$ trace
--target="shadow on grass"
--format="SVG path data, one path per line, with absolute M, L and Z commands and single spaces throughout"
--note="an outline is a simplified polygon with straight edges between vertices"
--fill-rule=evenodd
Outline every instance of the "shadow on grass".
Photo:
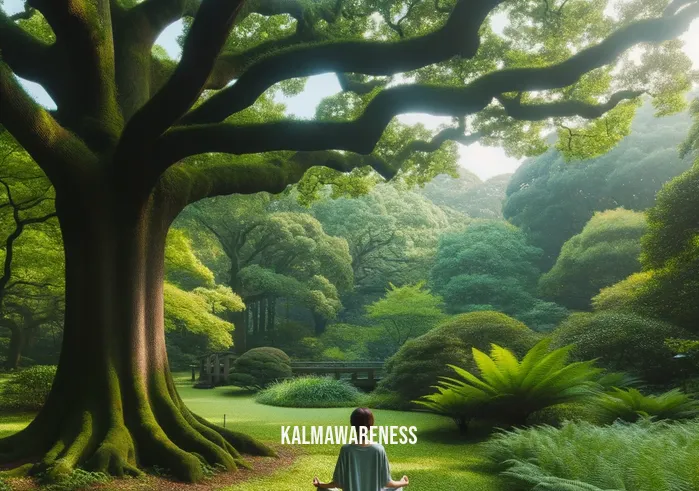
M 225 386 L 223 388 L 225 396 L 234 398 L 251 397 L 255 395 L 257 391 L 249 389 L 244 389 L 239 387 L 233 386 Z
M 470 425 L 467 433 L 460 432 L 455 425 L 447 425 L 437 428 L 419 432 L 419 438 L 428 442 L 455 445 L 480 443 L 488 440 L 494 431 L 492 425 L 475 424 Z

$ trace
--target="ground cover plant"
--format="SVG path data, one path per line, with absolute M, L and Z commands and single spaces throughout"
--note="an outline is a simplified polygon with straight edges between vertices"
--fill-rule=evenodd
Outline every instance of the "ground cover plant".
M 496 435 L 487 445 L 491 458 L 504 466 L 503 474 L 528 489 L 556 491 L 594 491 L 623 489 L 630 491 L 673 491 L 698 489 L 699 483 L 699 474 L 696 463 L 699 459 L 699 423 L 695 421 L 683 423 L 655 423 L 631 424 L 619 422 L 607 427 L 598 427 L 586 422 L 567 423 L 560 429 L 547 426 L 516 430 Z
M 275 383 L 258 393 L 255 399 L 258 403 L 274 406 L 291 407 L 314 407 L 318 408 L 327 407 L 355 407 L 362 406 L 366 398 L 362 393 L 348 382 L 328 377 L 308 376 L 289 379 Z

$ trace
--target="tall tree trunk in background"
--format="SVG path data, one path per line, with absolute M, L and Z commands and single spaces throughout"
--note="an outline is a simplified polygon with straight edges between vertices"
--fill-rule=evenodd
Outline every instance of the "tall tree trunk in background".
M 164 248 L 170 217 L 155 195 L 128 203 L 126 191 L 119 193 L 106 181 L 99 180 L 80 192 L 58 193 L 56 205 L 64 240 L 66 265 L 66 301 L 64 342 L 53 387 L 44 407 L 25 430 L 0 441 L 0 454 L 6 462 L 44 454 L 40 467 L 48 469 L 48 476 L 54 478 L 70 473 L 76 465 L 117 475 L 141 473 L 137 468 L 156 465 L 168 468 L 178 478 L 194 482 L 203 478 L 203 467 L 196 455 L 200 455 L 211 465 L 218 464 L 232 470 L 242 463 L 239 451 L 270 455 L 270 450 L 247 437 L 215 426 L 190 412 L 177 394 L 169 369 L 165 345 L 163 300 Z
M 247 311 L 250 307 L 246 304 L 246 310 L 239 312 L 230 312 L 228 317 L 230 322 L 234 324 L 233 339 L 233 351 L 238 354 L 241 354 L 245 352 L 247 347 L 247 324 L 246 320 L 248 316 L 248 312 Z
M 276 305 L 276 297 L 270 297 L 268 300 L 268 315 L 267 313 L 268 320 L 269 330 L 274 331 L 275 329 Z
M 20 366 L 21 354 L 23 348 L 24 342 L 23 329 L 19 326 L 15 325 L 10 328 L 11 334 L 5 366 L 6 369 L 11 370 L 17 369 Z
M 267 315 L 266 317 L 267 309 L 267 297 L 262 297 L 259 301 L 258 305 L 260 321 L 259 319 L 259 328 L 261 333 L 267 332 Z
M 249 314 L 251 307 L 246 301 L 242 293 L 242 287 L 239 275 L 240 268 L 237 254 L 231 254 L 231 266 L 229 274 L 229 285 L 233 292 L 237 293 L 243 300 L 246 310 L 241 312 L 230 312 L 229 319 L 234 326 L 233 337 L 233 350 L 239 355 L 247 351 L 247 335 Z

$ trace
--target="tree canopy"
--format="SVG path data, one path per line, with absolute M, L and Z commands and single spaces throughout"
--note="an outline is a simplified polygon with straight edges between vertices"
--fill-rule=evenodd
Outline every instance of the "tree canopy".
M 528 244 L 524 233 L 507 222 L 501 221 L 473 222 L 462 231 L 443 235 L 440 240 L 434 266 L 431 272 L 431 283 L 435 292 L 443 296 L 446 306 L 451 313 L 458 313 L 485 310 L 493 310 L 503 312 L 520 320 L 535 330 L 549 330 L 566 315 L 565 309 L 555 304 L 538 299 L 534 294 L 540 272 L 537 265 L 542 250 Z
M 641 238 L 648 228 L 643 213 L 620 209 L 596 212 L 580 233 L 574 236 L 564 244 L 553 268 L 540 278 L 539 283 L 540 292 L 544 297 L 557 302 L 573 310 L 589 310 L 592 297 L 598 294 L 601 289 L 616 283 L 633 273 L 640 271 Z
M 441 298 L 434 295 L 424 288 L 424 283 L 418 283 L 413 285 L 407 285 L 400 287 L 391 284 L 384 297 L 367 307 L 367 316 L 382 326 L 397 349 L 403 345 L 407 340 L 424 334 L 446 317 L 441 309 Z
M 639 110 L 628 135 L 616 148 L 596 159 L 568 162 L 558 150 L 550 150 L 538 157 L 526 161 L 514 174 L 509 184 L 503 210 L 505 217 L 514 224 L 526 231 L 532 243 L 545 251 L 540 265 L 548 270 L 555 262 L 561 248 L 566 241 L 580 232 L 595 212 L 622 207 L 640 212 L 653 205 L 656 194 L 663 184 L 691 167 L 691 158 L 678 156 L 677 147 L 682 141 L 690 125 L 689 116 L 684 113 L 660 119 L 654 118 L 652 105 L 648 103 Z
M 492 219 L 502 218 L 502 208 L 506 195 L 506 191 L 511 175 L 505 174 L 493 177 L 484 181 L 474 174 L 464 169 L 459 169 L 457 178 L 444 174 L 437 175 L 432 181 L 425 184 L 421 192 L 428 198 L 436 204 L 449 207 L 473 218 Z

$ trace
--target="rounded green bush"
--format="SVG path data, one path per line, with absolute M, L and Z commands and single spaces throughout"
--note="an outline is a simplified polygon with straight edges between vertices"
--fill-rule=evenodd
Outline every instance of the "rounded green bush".
M 411 406 L 411 401 L 431 392 L 441 376 L 452 376 L 453 372 L 446 364 L 453 364 L 470 371 L 476 370 L 472 352 L 473 347 L 488 353 L 492 343 L 508 348 L 519 356 L 523 356 L 538 340 L 539 336 L 522 323 L 502 313 L 490 311 L 480 311 L 458 315 L 445 321 L 431 331 L 417 338 L 407 341 L 396 354 L 387 361 L 385 375 L 378 388 L 379 392 L 390 392 L 398 394 L 400 400 L 405 407 Z
M 291 376 L 290 358 L 281 350 L 271 347 L 262 347 L 249 350 L 234 361 L 229 377 L 230 383 L 237 386 L 248 389 L 257 389 L 264 388 L 277 381 L 286 379 Z
M 56 366 L 46 366 L 40 365 L 18 371 L 13 374 L 2 387 L 0 394 L 0 407 L 9 410 L 37 410 L 42 407 L 50 391 L 56 372 Z
M 652 384 L 666 385 L 679 375 L 679 366 L 673 358 L 674 354 L 664 341 L 669 338 L 689 339 L 691 335 L 687 331 L 668 323 L 626 312 L 612 311 L 603 311 L 596 313 L 576 313 L 563 322 L 552 335 L 552 348 L 571 345 L 575 346 L 571 354 L 575 359 L 582 360 L 598 359 L 599 365 L 612 371 L 627 371 L 640 377 L 645 381 Z
M 348 382 L 328 377 L 309 376 L 284 380 L 271 385 L 256 395 L 256 401 L 262 404 L 285 407 L 301 407 L 305 408 L 314 407 L 320 408 L 337 407 L 351 407 L 360 405 L 364 399 L 364 395 Z

